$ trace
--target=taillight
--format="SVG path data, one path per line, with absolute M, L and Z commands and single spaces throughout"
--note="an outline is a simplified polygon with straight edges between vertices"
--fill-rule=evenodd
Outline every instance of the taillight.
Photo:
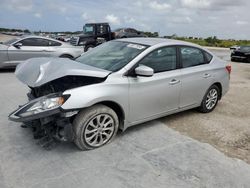
M 229 76 L 231 73 L 231 69 L 232 71 L 231 65 L 227 65 L 226 68 L 227 72 L 228 70 Z

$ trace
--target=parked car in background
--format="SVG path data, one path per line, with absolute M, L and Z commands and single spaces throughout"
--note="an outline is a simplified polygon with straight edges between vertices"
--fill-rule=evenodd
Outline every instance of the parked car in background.
M 12 121 L 23 122 L 34 129 L 36 136 L 54 138 L 61 140 L 73 140 L 80 150 L 97 148 L 111 141 L 119 129 L 124 130 L 130 126 L 189 109 L 198 108 L 201 112 L 206 113 L 213 111 L 220 99 L 225 95 L 229 88 L 229 82 L 231 67 L 225 62 L 200 46 L 185 42 L 158 38 L 128 38 L 107 42 L 85 53 L 74 61 L 67 59 L 63 60 L 47 58 L 37 58 L 31 59 L 19 65 L 16 70 L 17 78 L 30 87 L 29 102 L 11 113 L 9 117 Z
M 241 47 L 240 46 L 234 45 L 235 46 L 231 46 L 230 49 L 232 51 L 237 50 Z
M 250 63 L 250 46 L 240 46 L 239 48 L 231 52 L 231 61 L 239 61 L 246 62 Z
M 56 40 L 49 38 L 37 36 L 24 36 L 22 37 L 18 37 L 2 43 L 0 45 L 0 68 L 13 68 L 19 63 L 30 58 L 39 57 L 56 57 L 71 58 L 75 58 L 79 56 L 83 53 L 83 49 L 80 47 L 73 46 L 69 44 Z
M 115 35 L 114 33 L 115 38 L 125 38 L 140 37 L 146 37 L 146 35 L 142 32 L 135 30 L 137 29 L 129 28 L 119 28 L 121 29 L 117 29 L 114 31 Z

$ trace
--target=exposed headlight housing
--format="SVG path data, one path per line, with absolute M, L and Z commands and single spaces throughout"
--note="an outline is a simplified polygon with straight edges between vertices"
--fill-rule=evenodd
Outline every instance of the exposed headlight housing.
M 24 117 L 28 115 L 36 114 L 50 110 L 52 110 L 61 106 L 64 102 L 64 98 L 62 97 L 54 97 L 52 98 L 44 98 L 40 100 L 29 106 L 29 107 L 25 112 L 18 114 L 22 117 Z
M 51 95 L 44 96 L 31 101 L 28 103 L 22 106 L 10 115 L 9 118 L 14 121 L 22 121 L 22 119 L 25 119 L 29 117 L 32 117 L 32 119 L 41 118 L 39 117 L 51 115 L 60 112 L 59 107 L 64 104 L 64 103 L 69 97 L 69 95 L 66 95 L 62 96 L 59 94 L 49 94 Z

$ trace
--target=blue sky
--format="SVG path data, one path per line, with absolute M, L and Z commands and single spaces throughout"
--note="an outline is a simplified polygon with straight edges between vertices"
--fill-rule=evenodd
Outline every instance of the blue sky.
M 156 31 L 163 35 L 169 35 L 176 34 L 179 36 L 189 36 L 206 37 L 215 35 L 221 38 L 250 39 L 250 1 L 237 0 L 108 0 L 55 0 L 0 0 L 0 27 L 17 28 L 33 30 L 52 31 L 71 31 L 82 30 L 83 23 L 92 22 L 109 22 L 113 29 L 121 27 L 133 27 L 139 30 L 148 31 Z

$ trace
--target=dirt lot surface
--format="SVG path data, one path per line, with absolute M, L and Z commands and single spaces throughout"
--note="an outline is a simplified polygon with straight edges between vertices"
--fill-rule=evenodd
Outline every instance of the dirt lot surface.
M 15 36 L 8 35 L 2 34 L 0 32 L 0 42 L 3 42 L 15 37 Z
M 238 158 L 250 163 L 250 88 L 250 64 L 244 63 L 237 63 L 228 61 L 232 66 L 232 70 L 230 88 L 229 92 L 222 98 L 217 107 L 212 113 L 206 114 L 199 113 L 195 110 L 187 111 L 160 119 L 169 127 L 178 131 L 182 134 L 187 135 L 202 142 L 208 143 L 215 147 L 230 157 Z M 229 50 L 223 50 L 219 51 L 217 49 L 214 53 L 226 60 L 229 58 Z

